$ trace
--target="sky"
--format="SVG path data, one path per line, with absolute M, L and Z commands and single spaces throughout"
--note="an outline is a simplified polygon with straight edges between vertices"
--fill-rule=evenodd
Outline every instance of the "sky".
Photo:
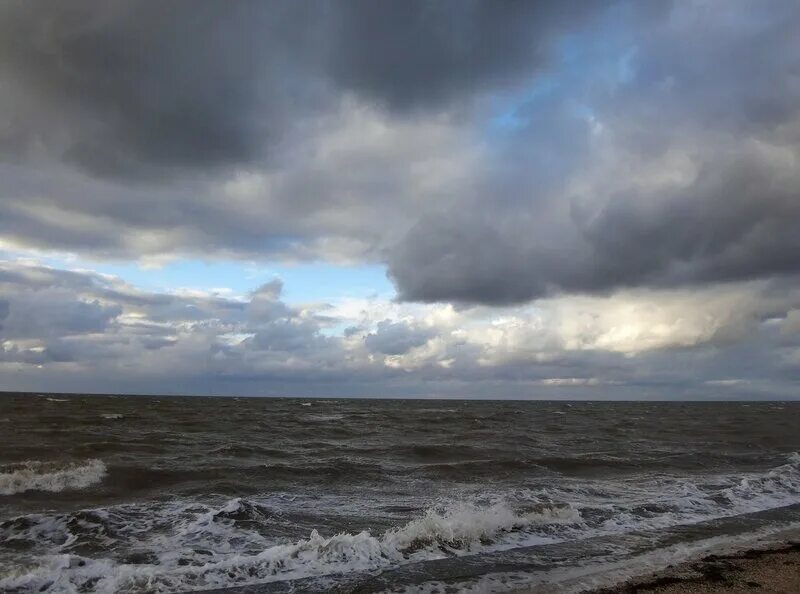
M 800 399 L 800 4 L 793 0 L 565 1 L 514 2 L 443 0 L 437 2 L 186 0 L 168 2 L 20 0 L 0 3 L 0 390 L 179 394 L 570 399 Z

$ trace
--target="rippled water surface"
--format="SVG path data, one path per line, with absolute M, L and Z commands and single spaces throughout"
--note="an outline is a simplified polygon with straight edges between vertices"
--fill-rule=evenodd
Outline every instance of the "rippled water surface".
M 2 591 L 171 592 L 392 569 L 447 558 L 457 559 L 565 542 L 581 543 L 599 537 L 737 516 L 800 503 L 800 403 L 588 403 L 266 399 L 0 395 L 0 587 Z

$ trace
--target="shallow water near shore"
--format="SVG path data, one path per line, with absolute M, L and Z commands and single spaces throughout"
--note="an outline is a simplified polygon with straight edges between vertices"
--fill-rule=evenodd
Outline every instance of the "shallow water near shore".
M 395 582 L 383 584 L 401 591 L 410 574 L 400 568 L 424 567 L 429 584 L 443 583 L 468 565 L 483 569 L 465 572 L 478 584 L 495 571 L 474 561 L 559 545 L 560 558 L 547 560 L 555 570 L 578 562 L 599 539 L 621 536 L 604 549 L 603 563 L 628 563 L 634 546 L 628 535 L 696 525 L 703 540 L 741 537 L 743 523 L 714 522 L 800 503 L 800 403 L 675 403 L 467 401 L 325 400 L 24 395 L 0 395 L 0 562 L 0 590 L 14 592 L 174 592 L 367 574 L 395 575 Z M 681 547 L 681 531 L 667 542 L 655 543 L 649 551 Z M 781 512 L 768 516 L 771 529 L 781 528 Z M 786 514 L 785 525 L 798 520 Z

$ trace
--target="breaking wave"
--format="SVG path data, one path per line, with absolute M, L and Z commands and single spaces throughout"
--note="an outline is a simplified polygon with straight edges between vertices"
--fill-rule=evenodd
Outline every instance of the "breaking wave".
M 154 531 L 168 522 L 165 514 L 173 517 L 173 533 L 168 542 L 161 540 L 159 549 L 136 560 L 126 559 L 127 563 L 106 559 L 95 559 L 72 552 L 85 546 L 85 540 L 101 532 L 106 538 L 120 531 L 130 536 L 146 534 L 135 520 L 122 522 L 120 515 L 106 510 L 92 510 L 53 517 L 38 515 L 26 516 L 0 524 L 0 535 L 22 548 L 55 543 L 58 553 L 40 556 L 40 565 L 25 573 L 0 578 L 0 588 L 4 591 L 36 591 L 49 588 L 56 582 L 79 591 L 98 592 L 157 592 L 226 586 L 376 569 L 483 550 L 502 535 L 530 527 L 581 521 L 576 510 L 565 507 L 546 507 L 519 513 L 500 503 L 484 508 L 468 503 L 459 503 L 428 510 L 420 518 L 376 536 L 366 530 L 356 533 L 341 533 L 326 538 L 313 529 L 308 538 L 287 543 L 269 544 L 256 534 L 244 532 L 242 527 L 255 521 L 270 522 L 271 514 L 268 509 L 246 500 L 234 499 L 217 508 L 199 509 L 198 504 L 164 508 L 161 512 L 141 513 L 155 519 L 149 527 Z
M 761 473 L 682 478 L 656 477 L 646 485 L 601 481 L 554 485 L 547 491 L 507 493 L 502 499 L 450 502 L 428 508 L 411 520 L 378 533 L 367 530 L 323 536 L 317 529 L 304 538 L 268 536 L 291 522 L 276 499 L 270 505 L 256 499 L 232 499 L 212 505 L 183 501 L 125 505 L 63 514 L 34 514 L 0 522 L 0 540 L 14 543 L 15 549 L 26 551 L 34 563 L 0 577 L 0 590 L 14 592 L 40 591 L 50 588 L 84 592 L 160 592 L 212 588 L 384 569 L 421 561 L 644 530 L 763 510 L 800 502 L 800 455 L 793 453 L 785 464 Z M 106 556 L 111 549 L 117 551 L 113 559 Z
M 101 460 L 91 459 L 82 462 L 72 463 L 29 461 L 0 467 L 0 495 L 11 495 L 28 491 L 39 491 L 58 492 L 68 489 L 82 489 L 100 482 L 106 474 L 107 470 L 105 465 Z

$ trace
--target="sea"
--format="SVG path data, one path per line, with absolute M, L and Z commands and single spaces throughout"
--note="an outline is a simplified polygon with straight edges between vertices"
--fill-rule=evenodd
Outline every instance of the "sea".
M 579 592 L 711 551 L 798 534 L 800 514 L 800 402 L 585 402 L 257 398 L 23 394 L 0 394 L 0 592 L 122 593 L 203 591 L 230 594 L 282 592 Z

